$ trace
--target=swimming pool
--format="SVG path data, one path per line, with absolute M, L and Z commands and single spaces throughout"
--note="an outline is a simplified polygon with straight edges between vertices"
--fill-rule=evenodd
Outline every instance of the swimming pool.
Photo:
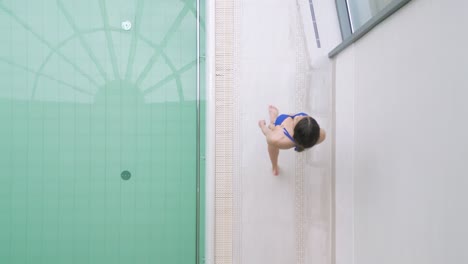
M 204 237 L 203 177 L 204 173 L 204 79 L 204 47 L 203 1 L 85 0 L 80 1 L 64 0 L 53 1 L 5 0 L 0 2 L 0 32 L 3 37 L 0 47 L 0 151 L 0 263 L 196 263 L 203 259 Z

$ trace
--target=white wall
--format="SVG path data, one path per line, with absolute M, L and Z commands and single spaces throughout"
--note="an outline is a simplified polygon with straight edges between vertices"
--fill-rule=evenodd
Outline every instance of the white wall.
M 468 166 L 468 121 L 468 38 L 466 33 L 468 2 L 459 0 L 414 0 L 336 57 L 336 146 L 337 226 L 337 249 L 344 249 L 337 256 L 337 263 L 376 264 L 393 263 L 468 263 L 468 251 L 464 249 L 468 232 Z

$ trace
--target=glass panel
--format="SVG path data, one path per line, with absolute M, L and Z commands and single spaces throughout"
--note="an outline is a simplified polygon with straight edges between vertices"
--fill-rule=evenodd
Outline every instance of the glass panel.
M 150 1 L 136 0 L 2 0 L 0 7 L 0 139 L 0 263 L 110 263 L 196 263 L 196 197 L 197 141 L 196 0 L 181 1 L 167 0 Z
M 347 0 L 351 20 L 351 24 L 353 32 L 360 28 L 364 24 L 393 1 L 400 1 L 398 0 Z

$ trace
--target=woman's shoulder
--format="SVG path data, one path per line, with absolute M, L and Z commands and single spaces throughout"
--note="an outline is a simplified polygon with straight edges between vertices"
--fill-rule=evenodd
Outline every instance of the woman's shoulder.
M 283 131 L 283 126 L 279 126 L 268 135 L 267 139 L 268 143 L 269 144 L 281 149 L 288 149 L 294 147 L 295 145 L 290 139 L 286 137 Z
M 324 129 L 320 128 L 320 132 L 318 142 L 317 140 L 317 144 L 319 144 L 323 142 L 326 138 L 326 133 Z

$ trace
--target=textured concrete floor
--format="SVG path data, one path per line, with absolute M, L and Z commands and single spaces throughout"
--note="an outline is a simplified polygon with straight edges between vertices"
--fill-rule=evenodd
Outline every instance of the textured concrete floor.
M 238 106 L 240 110 L 239 145 L 238 191 L 235 195 L 241 209 L 234 220 L 236 230 L 234 234 L 235 256 L 239 263 L 279 263 L 330 263 L 332 251 L 331 230 L 332 190 L 331 186 L 332 110 L 332 65 L 326 56 L 338 40 L 336 17 L 326 17 L 326 13 L 334 12 L 334 6 L 323 3 L 315 8 L 319 28 L 322 37 L 321 48 L 317 48 L 311 14 L 308 0 L 260 0 L 256 1 L 242 0 L 240 7 L 240 28 L 238 68 L 238 85 L 239 93 Z M 268 119 L 267 108 L 269 104 L 276 105 L 282 113 L 290 113 L 303 110 L 313 116 L 328 133 L 328 138 L 324 143 L 300 154 L 290 150 L 281 151 L 279 159 L 280 176 L 272 176 L 265 138 L 257 126 L 258 119 Z

